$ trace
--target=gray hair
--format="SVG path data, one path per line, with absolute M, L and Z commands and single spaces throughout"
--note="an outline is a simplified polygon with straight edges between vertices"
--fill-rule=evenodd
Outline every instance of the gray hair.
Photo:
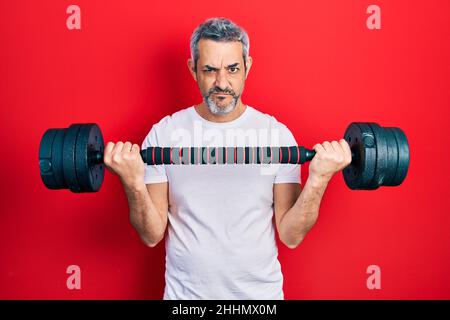
M 230 20 L 225 18 L 210 18 L 197 27 L 194 31 L 190 39 L 191 58 L 193 59 L 195 67 L 194 71 L 196 72 L 197 68 L 197 61 L 199 57 L 198 46 L 198 42 L 202 39 L 208 39 L 216 41 L 234 41 L 241 42 L 243 47 L 243 52 L 244 66 L 246 69 L 246 63 L 250 47 L 249 38 L 247 32 L 242 28 Z

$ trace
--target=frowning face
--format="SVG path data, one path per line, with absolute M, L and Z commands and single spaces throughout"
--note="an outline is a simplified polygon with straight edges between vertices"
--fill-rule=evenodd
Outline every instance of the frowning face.
M 251 57 L 248 57 L 244 65 L 244 61 L 242 43 L 235 41 L 218 41 L 201 39 L 198 44 L 199 57 L 196 64 L 192 59 L 187 60 L 191 72 L 198 85 L 204 101 L 207 105 L 212 113 L 217 114 L 226 114 L 234 110 L 241 97 L 244 87 L 245 81 L 251 66 Z

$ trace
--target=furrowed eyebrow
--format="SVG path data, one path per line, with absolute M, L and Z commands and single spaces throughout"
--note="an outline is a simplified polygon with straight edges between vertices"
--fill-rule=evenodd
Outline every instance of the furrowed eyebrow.
M 209 69 L 213 70 L 217 70 L 219 69 L 208 65 L 206 65 L 203 67 Z
M 217 70 L 219 69 L 208 65 L 206 65 L 203 67 L 211 70 Z M 238 66 L 239 64 L 240 63 L 235 63 L 230 65 L 229 65 L 225 68 L 233 68 Z
M 233 68 L 238 66 L 240 64 L 238 63 L 233 63 L 235 64 L 228 65 L 227 68 Z

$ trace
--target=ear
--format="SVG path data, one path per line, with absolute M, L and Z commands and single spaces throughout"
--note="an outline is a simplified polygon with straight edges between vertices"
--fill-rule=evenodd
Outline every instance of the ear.
M 252 65 L 252 57 L 250 56 L 247 57 L 246 66 L 246 72 L 245 79 L 247 79 L 248 75 Z
M 196 82 L 197 82 L 197 73 L 195 72 L 196 70 L 194 69 L 195 67 L 194 61 L 190 58 L 187 60 L 187 64 L 190 72 Z

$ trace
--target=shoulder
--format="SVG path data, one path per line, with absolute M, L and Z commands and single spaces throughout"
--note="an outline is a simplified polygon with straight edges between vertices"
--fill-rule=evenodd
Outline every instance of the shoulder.
M 272 131 L 272 135 L 277 136 L 279 141 L 282 145 L 295 145 L 297 144 L 296 140 L 291 131 L 284 123 L 280 121 L 274 116 L 264 112 L 260 111 L 253 107 L 251 107 L 252 111 L 252 116 L 257 122 L 264 123 L 264 127 L 268 127 Z
M 291 131 L 285 124 L 281 122 L 274 116 L 264 112 L 260 111 L 253 107 L 251 107 L 252 117 L 257 123 L 262 124 L 262 128 L 269 128 L 271 137 L 276 141 L 274 145 L 288 145 L 290 146 L 297 145 L 297 141 Z
M 192 106 L 180 110 L 175 112 L 170 115 L 168 115 L 159 120 L 157 123 L 153 124 L 153 127 L 157 127 L 159 129 L 163 129 L 171 126 L 175 126 L 180 124 L 190 119 L 190 113 L 193 111 L 190 109 L 194 108 Z
M 264 122 L 268 127 L 272 129 L 279 130 L 285 133 L 291 134 L 291 132 L 287 126 L 283 123 L 279 121 L 276 117 L 267 113 L 260 111 L 253 107 L 251 107 L 252 111 L 252 115 L 256 121 Z
M 157 122 L 152 124 L 146 137 L 144 141 L 151 144 L 159 143 L 164 141 L 160 141 L 163 137 L 167 135 L 168 132 L 172 132 L 175 128 L 182 127 L 185 122 L 190 120 L 190 112 L 192 107 L 189 107 L 182 109 L 173 113 L 162 118 Z

